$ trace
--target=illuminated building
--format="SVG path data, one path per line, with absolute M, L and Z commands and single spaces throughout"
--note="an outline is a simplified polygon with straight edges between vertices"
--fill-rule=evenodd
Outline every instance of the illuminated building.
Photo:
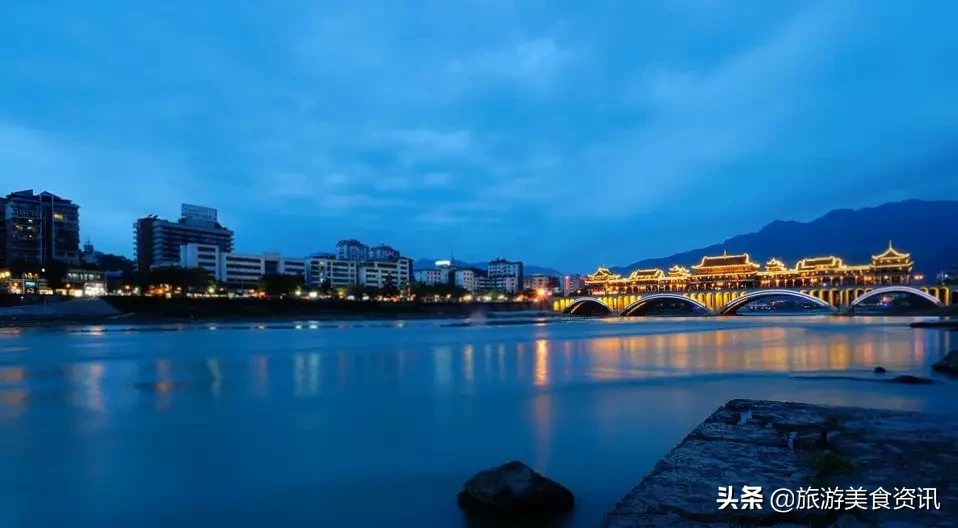
M 0 265 L 16 262 L 41 264 L 54 260 L 76 265 L 80 260 L 79 225 L 79 206 L 71 201 L 47 192 L 36 194 L 32 189 L 12 193 L 4 198 L 0 198 L 0 253 Z
M 562 287 L 564 295 L 568 295 L 572 292 L 584 287 L 584 282 L 582 276 L 578 274 L 564 276 Z
M 134 224 L 135 244 L 134 251 L 137 270 L 147 271 L 155 267 L 179 265 L 180 260 L 180 247 L 192 243 L 201 245 L 216 246 L 221 253 L 229 253 L 233 251 L 234 233 L 217 222 L 217 209 L 185 204 L 181 204 L 181 218 L 175 222 L 164 220 L 152 215 L 138 219 Z
M 914 266 L 910 254 L 898 252 L 889 242 L 888 248 L 880 255 L 873 255 L 869 264 L 861 265 L 848 265 L 841 258 L 834 256 L 805 258 L 798 261 L 794 268 L 788 268 L 782 260 L 772 258 L 762 266 L 752 261 L 748 254 L 709 256 L 703 257 L 699 264 L 691 266 L 691 270 L 677 265 L 670 268 L 668 274 L 659 269 L 646 269 L 634 270 L 626 277 L 613 273 L 609 269 L 601 267 L 584 279 L 587 289 L 593 294 L 636 293 L 668 291 L 727 290 L 775 287 L 779 288 L 838 287 L 846 285 L 878 285 L 907 284 L 911 282 L 911 272 Z
M 523 284 L 524 267 L 522 261 L 511 261 L 500 258 L 488 262 L 487 275 L 490 280 L 490 287 L 513 293 L 517 292 Z M 515 280 L 509 280 L 510 277 Z
M 552 290 L 551 285 L 555 279 L 550 276 L 542 274 L 534 274 L 523 277 L 523 289 L 530 290 L 528 289 L 537 290 L 543 289 L 546 290 Z

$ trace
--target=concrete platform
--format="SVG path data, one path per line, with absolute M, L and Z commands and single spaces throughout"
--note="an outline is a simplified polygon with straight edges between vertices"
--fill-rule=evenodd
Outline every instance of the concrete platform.
M 784 526 L 865 526 L 958 526 L 958 418 L 951 416 L 753 400 L 732 400 L 717 410 L 664 457 L 643 480 L 624 497 L 606 517 L 606 528 L 769 525 Z M 869 496 L 864 510 L 844 502 L 839 506 L 797 509 L 779 514 L 770 505 L 772 491 L 785 487 L 794 492 L 811 486 L 817 488 L 864 488 L 868 495 L 880 488 L 890 493 L 889 509 L 873 509 L 873 497 Z M 762 509 L 719 509 L 719 486 L 733 486 L 735 498 L 740 498 L 744 486 L 762 486 Z M 916 509 L 893 509 L 908 500 L 896 501 L 896 488 L 929 488 L 933 488 L 941 509 L 919 509 L 919 499 L 912 501 Z

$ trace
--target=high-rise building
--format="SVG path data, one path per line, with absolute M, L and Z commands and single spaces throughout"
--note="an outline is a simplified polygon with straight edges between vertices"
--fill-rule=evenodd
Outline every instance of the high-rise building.
M 488 262 L 487 271 L 492 287 L 504 290 L 511 293 L 515 293 L 523 285 L 523 263 L 520 261 L 511 261 L 499 258 Z M 502 280 L 507 277 L 516 279 L 514 280 Z
M 373 247 L 369 249 L 368 259 L 371 261 L 392 261 L 400 258 L 400 252 L 397 250 L 385 244 L 381 244 L 381 245 Z
M 139 270 L 149 270 L 155 267 L 177 265 L 180 261 L 180 247 L 191 243 L 216 246 L 219 252 L 232 253 L 235 234 L 218 222 L 216 209 L 183 204 L 180 219 L 175 222 L 161 219 L 154 215 L 138 219 L 134 225 L 135 247 L 135 261 Z
M 567 296 L 576 291 L 585 287 L 583 279 L 580 274 L 574 274 L 570 275 L 566 275 L 563 280 L 562 286 L 563 294 Z
M 12 193 L 0 201 L 2 209 L 2 246 L 0 254 L 6 264 L 16 261 L 37 264 L 41 264 L 54 260 L 76 265 L 80 262 L 79 225 L 79 206 L 68 200 L 48 192 L 36 194 L 31 189 Z
M 355 239 L 340 240 L 336 246 L 336 258 L 340 260 L 353 261 L 369 261 L 369 247 Z

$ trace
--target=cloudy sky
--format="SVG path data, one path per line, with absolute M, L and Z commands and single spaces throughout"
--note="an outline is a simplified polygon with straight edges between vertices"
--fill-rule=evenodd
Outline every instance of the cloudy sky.
M 34 1 L 7 6 L 0 27 L 0 193 L 26 188 L 55 192 L 80 204 L 82 237 L 106 251 L 132 255 L 132 222 L 146 213 L 175 218 L 181 201 L 216 207 L 243 252 L 275 250 L 297 256 L 330 249 L 340 237 L 390 243 L 412 257 L 515 258 L 568 271 L 585 271 L 714 243 L 777 219 L 807 220 L 834 208 L 867 206 L 904 198 L 958 198 L 958 67 L 958 34 L 953 27 L 958 7 L 951 1 L 652 1 L 600 3 L 574 1 L 502 0 L 202 2 Z

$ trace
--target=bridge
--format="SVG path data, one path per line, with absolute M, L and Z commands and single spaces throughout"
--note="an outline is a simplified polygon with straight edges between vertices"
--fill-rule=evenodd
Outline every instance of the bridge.
M 732 290 L 679 292 L 661 292 L 642 294 L 616 294 L 557 299 L 553 303 L 552 310 L 573 315 L 609 315 L 634 316 L 647 315 L 649 307 L 665 308 L 669 315 L 736 315 L 739 309 L 752 302 L 760 299 L 787 298 L 818 308 L 824 312 L 836 312 L 840 309 L 853 313 L 867 303 L 892 294 L 903 295 L 929 307 L 938 307 L 950 305 L 955 301 L 957 292 L 946 286 L 924 286 L 894 285 L 879 287 L 854 286 L 845 288 L 789 289 Z

